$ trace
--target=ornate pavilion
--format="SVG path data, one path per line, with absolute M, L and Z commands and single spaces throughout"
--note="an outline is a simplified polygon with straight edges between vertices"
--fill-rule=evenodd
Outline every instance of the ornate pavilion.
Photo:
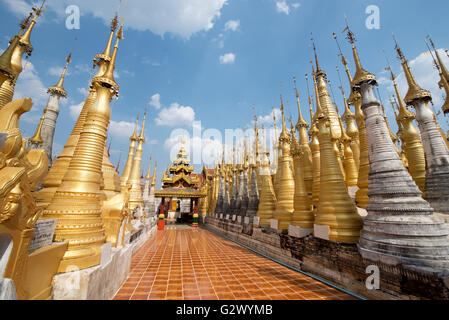
M 176 158 L 163 175 L 162 180 L 162 189 L 155 191 L 155 198 L 161 198 L 160 212 L 167 218 L 167 223 L 174 223 L 191 222 L 193 219 L 193 214 L 198 212 L 198 207 L 199 199 L 205 198 L 207 194 L 201 187 L 203 184 L 204 180 L 202 175 L 194 173 L 194 166 L 190 164 L 190 160 L 184 148 L 184 137 L 181 146 Z

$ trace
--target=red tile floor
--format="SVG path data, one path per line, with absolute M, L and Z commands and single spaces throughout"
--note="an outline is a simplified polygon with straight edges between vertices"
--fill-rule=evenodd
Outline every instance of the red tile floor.
M 132 258 L 130 276 L 115 296 L 114 300 L 257 300 L 346 300 L 354 298 L 331 287 L 276 263 L 221 237 L 202 229 L 183 228 L 158 231 Z

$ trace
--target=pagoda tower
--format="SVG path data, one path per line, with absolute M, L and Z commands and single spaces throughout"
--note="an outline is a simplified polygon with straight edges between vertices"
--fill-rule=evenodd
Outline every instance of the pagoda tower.
M 299 140 L 298 151 L 301 156 L 300 157 L 301 165 L 303 169 L 301 170 L 302 172 L 306 190 L 308 195 L 311 200 L 312 198 L 313 172 L 312 153 L 309 144 L 307 130 L 309 129 L 309 125 L 304 119 L 302 114 L 298 91 L 296 85 L 296 79 L 294 79 L 295 87 L 295 92 L 297 100 L 298 114 L 298 121 L 296 125 L 296 129 L 299 134 Z
M 386 123 L 381 111 L 381 107 L 374 95 L 373 86 L 377 84 L 376 77 L 362 68 L 354 41 L 354 36 L 348 27 L 348 38 L 351 42 L 356 68 L 356 73 L 353 80 L 353 90 L 361 91 L 362 101 L 362 107 L 365 117 L 366 131 L 368 135 L 368 145 L 370 165 L 368 214 L 364 219 L 362 233 L 359 244 L 359 251 L 365 259 L 396 265 L 401 262 L 408 265 L 423 266 L 437 268 L 447 268 L 449 264 L 449 230 L 446 225 L 433 214 L 433 210 L 427 202 L 422 198 L 422 194 L 410 175 L 403 165 L 390 137 Z
M 157 214 L 157 210 L 155 196 L 155 192 L 157 176 L 157 161 L 155 161 L 154 169 L 153 174 L 151 180 L 150 188 L 149 193 L 149 204 L 150 216 L 156 215 Z
M 351 139 L 350 146 L 353 153 L 353 157 L 356 165 L 357 171 L 357 181 L 358 179 L 358 172 L 360 168 L 360 139 L 359 130 L 356 123 L 356 113 L 352 112 L 349 106 L 350 102 L 346 98 L 345 91 L 342 84 L 338 67 L 337 66 L 337 70 L 340 80 L 340 89 L 342 93 L 344 101 L 345 111 L 341 117 L 346 124 L 346 133 Z M 350 84 L 352 80 L 352 77 L 349 70 L 347 61 L 343 54 L 340 52 L 341 59 L 348 77 Z M 355 101 L 352 99 L 357 99 L 354 92 L 352 92 L 349 98 L 352 104 Z
M 118 96 L 119 88 L 113 77 L 119 42 L 123 35 L 122 26 L 117 35 L 117 39 L 111 59 L 107 64 L 107 68 L 103 75 L 92 78 L 92 83 L 96 93 L 96 100 L 87 111 L 85 123 L 74 151 L 71 161 L 59 187 L 50 203 L 43 213 L 45 219 L 58 219 L 55 234 L 55 242 L 68 241 L 69 245 L 59 268 L 59 272 L 66 272 L 68 268 L 74 266 L 83 269 L 98 265 L 101 257 L 101 246 L 105 243 L 106 237 L 102 219 L 100 184 L 102 180 L 102 171 L 103 155 L 107 137 L 107 132 L 111 113 L 110 102 L 114 96 Z
M 398 103 L 399 114 L 397 115 L 397 119 L 400 124 L 400 137 L 402 141 L 402 151 L 404 152 L 407 159 L 408 169 L 413 179 L 421 191 L 421 192 L 425 193 L 426 167 L 426 163 L 424 149 L 420 139 L 420 136 L 417 129 L 412 122 L 417 118 L 415 114 L 407 109 L 402 98 L 401 98 L 394 75 L 390 68 L 391 75 Z
M 245 139 L 244 153 L 244 157 L 242 167 L 242 171 L 240 175 L 240 185 L 239 183 L 240 188 L 238 197 L 240 204 L 238 213 L 241 217 L 245 217 L 247 213 L 249 201 L 248 178 L 248 173 L 249 165 L 248 160 L 247 143 Z
M 255 114 L 254 118 L 255 126 L 254 125 L 255 137 L 255 144 L 254 142 L 255 150 L 255 162 L 256 168 L 255 166 L 256 172 L 257 186 L 258 190 L 258 194 L 260 194 L 261 190 L 261 177 L 259 173 L 261 164 L 260 155 L 260 141 L 258 124 L 257 120 L 257 116 Z
M 318 98 L 320 101 L 321 110 L 325 116 L 328 116 L 332 126 L 332 129 L 337 139 L 340 139 L 341 135 L 341 130 L 338 118 L 339 117 L 335 109 L 330 96 L 327 85 L 327 76 L 325 72 L 320 68 L 317 54 L 314 42 L 312 41 L 315 58 L 316 66 L 316 72 L 314 72 L 314 76 L 316 80 L 318 93 Z
M 2 55 L 2 60 L 0 64 L 0 69 L 4 69 L 2 73 L 7 75 L 5 80 L 9 78 L 9 81 L 0 81 L 0 110 L 13 99 L 16 82 L 23 69 L 22 58 L 26 52 L 28 58 L 33 53 L 33 47 L 31 44 L 31 34 L 37 22 L 37 20 L 42 13 L 44 2 L 40 8 L 33 7 L 31 12 L 27 19 L 26 19 L 20 24 L 21 28 L 20 32 L 10 40 L 8 47 Z
M 412 106 L 416 111 L 416 118 L 418 122 L 425 153 L 427 166 L 426 171 L 425 189 L 426 199 L 437 213 L 449 214 L 449 152 L 445 140 L 438 129 L 435 116 L 428 105 L 432 98 L 430 92 L 419 87 L 399 46 L 396 43 L 396 50 L 401 61 L 409 88 L 404 100 L 406 104 Z
M 230 182 L 228 177 L 225 177 L 224 180 L 224 184 L 225 188 L 224 188 L 223 207 L 223 214 L 226 218 L 226 215 L 230 214 L 230 201 L 229 188 Z
M 277 195 L 279 187 L 280 178 L 281 174 L 280 170 L 280 155 L 281 157 L 280 149 L 280 145 L 278 140 L 277 119 L 275 114 L 273 111 L 273 117 L 274 129 L 275 133 L 273 151 L 274 151 L 273 156 L 273 162 L 271 166 L 271 170 L 272 174 L 274 190 L 276 194 Z
M 265 130 L 262 125 L 264 145 L 263 150 L 261 154 L 261 165 L 259 173 L 261 177 L 262 184 L 261 187 L 261 191 L 258 208 L 257 215 L 260 219 L 260 226 L 265 227 L 270 227 L 270 221 L 273 217 L 274 212 L 276 203 L 276 197 L 273 186 L 270 168 L 269 159 L 269 152 L 266 145 L 266 139 Z
M 148 208 L 149 202 L 149 196 L 151 181 L 151 163 L 152 159 L 150 155 L 148 170 L 147 173 L 145 177 L 145 181 L 142 198 L 144 205 L 145 211 L 147 217 L 149 215 L 148 210 L 149 212 L 149 206 Z
M 48 88 L 47 92 L 49 95 L 49 99 L 47 104 L 42 127 L 42 134 L 43 142 L 42 147 L 46 152 L 48 157 L 49 163 L 49 169 L 52 164 L 53 144 L 55 129 L 59 113 L 59 101 L 63 98 L 67 98 L 67 93 L 63 86 L 69 63 L 71 62 L 71 52 L 66 59 L 66 64 L 64 68 L 63 72 L 57 84 Z
M 358 175 L 356 162 L 355 162 L 352 147 L 351 149 L 352 140 L 346 132 L 343 122 L 339 116 L 339 120 L 342 134 L 340 141 L 341 140 L 343 146 L 344 158 L 345 181 L 348 188 L 357 186 L 357 177 Z M 344 102 L 348 110 L 346 99 L 343 91 Z M 338 108 L 337 109 L 337 113 L 339 113 Z
M 310 144 L 312 153 L 313 165 L 313 176 L 312 195 L 313 193 L 312 201 L 314 209 L 314 215 L 316 215 L 318 209 L 319 201 L 320 188 L 321 166 L 320 144 L 318 136 L 319 132 L 317 122 L 317 116 L 322 113 L 320 100 L 318 95 L 318 91 L 315 77 L 313 77 L 315 97 L 316 97 L 316 112 L 314 116 L 312 109 L 311 104 L 309 106 L 312 125 L 309 131 L 309 135 L 311 136 L 311 142 Z M 313 70 L 313 64 L 312 67 Z
M 141 132 L 137 140 L 137 146 L 133 161 L 132 167 L 127 183 L 130 187 L 130 197 L 129 201 L 130 205 L 130 210 L 133 210 L 140 206 L 143 206 L 142 190 L 141 175 L 141 165 L 142 159 L 143 145 L 146 140 L 144 134 L 146 118 L 146 113 L 144 113 L 144 117 L 142 125 Z
M 291 139 L 286 127 L 284 111 L 284 107 L 281 94 L 282 131 L 279 139 L 279 143 L 281 148 L 281 158 L 278 169 L 279 179 L 279 188 L 276 197 L 276 207 L 273 214 L 274 218 L 278 220 L 278 230 L 287 230 L 291 220 L 294 209 L 294 197 L 295 189 L 293 173 L 293 168 L 290 166 L 293 161 L 291 154 Z
M 319 140 L 321 165 L 320 176 L 320 188 L 318 208 L 315 218 L 315 236 L 336 242 L 353 243 L 357 243 L 359 239 L 362 222 L 361 218 L 358 214 L 356 207 L 349 195 L 346 186 L 340 166 L 333 147 L 332 139 L 337 139 L 332 127 L 329 116 L 322 112 L 317 114 L 318 129 L 319 131 L 318 136 Z M 326 234 L 318 234 L 319 227 L 327 227 Z
M 407 170 L 409 169 L 409 165 L 407 157 L 405 151 L 404 151 L 406 147 L 406 143 L 402 136 L 403 132 L 403 128 L 401 123 L 399 120 L 398 112 L 396 110 L 396 105 L 397 105 L 396 101 L 395 96 L 393 96 L 393 100 L 389 102 L 391 102 L 396 121 L 398 128 L 398 130 L 396 134 L 401 141 L 401 152 L 400 156 L 404 166 Z
M 130 176 L 133 164 L 135 151 L 136 147 L 136 144 L 138 140 L 137 134 L 137 130 L 139 118 L 139 116 L 137 116 L 136 122 L 133 134 L 130 138 L 130 145 L 126 164 L 124 169 L 122 173 L 121 181 L 121 185 L 125 187 L 128 183 L 128 180 Z
M 43 113 L 40 119 L 40 121 L 37 128 L 35 133 L 34 136 L 28 139 L 27 146 L 30 149 L 42 149 L 43 141 L 44 143 L 42 136 L 42 130 L 46 109 L 44 109 Z
M 42 184 L 43 189 L 38 192 L 37 197 L 38 205 L 45 208 L 49 204 L 58 188 L 59 187 L 73 157 L 74 152 L 77 145 L 84 126 L 89 108 L 94 104 L 97 95 L 95 86 L 92 83 L 89 88 L 89 94 L 85 102 L 75 125 L 69 138 L 61 153 L 53 164 Z M 95 78 L 98 78 L 105 74 L 106 71 L 111 60 L 111 51 L 114 33 L 115 33 L 118 23 L 117 14 L 111 23 L 111 28 L 109 38 L 104 52 L 95 56 L 94 61 L 94 65 L 99 67 Z M 102 152 L 104 157 L 105 146 Z
M 346 57 L 342 53 L 335 34 L 334 32 L 334 39 L 336 40 L 340 53 L 341 61 L 344 66 L 348 81 L 351 89 L 351 93 L 348 99 L 347 98 L 348 105 L 353 105 L 355 108 L 355 120 L 357 124 L 359 147 L 357 152 L 353 150 L 355 158 L 358 151 L 359 154 L 357 185 L 359 189 L 356 193 L 356 203 L 358 207 L 365 209 L 369 200 L 368 193 L 368 184 L 370 165 L 365 123 L 364 116 L 361 106 L 362 102 L 361 97 L 359 92 L 352 90 L 353 78 L 350 71 Z M 350 129 L 347 121 L 348 129 L 348 135 L 355 131 Z M 349 109 L 350 113 L 346 114 L 352 117 L 352 113 Z M 350 126 L 354 125 L 352 120 Z M 345 116 L 345 122 L 347 118 Z
M 248 205 L 246 213 L 246 217 L 250 217 L 250 223 L 252 223 L 254 218 L 257 214 L 258 209 L 259 205 L 259 189 L 260 189 L 258 184 L 260 179 L 258 179 L 258 172 L 257 172 L 260 165 L 260 159 L 258 162 L 259 150 L 257 146 L 256 156 L 257 155 L 249 165 L 249 171 L 251 178 L 249 196 Z M 256 144 L 258 144 L 257 139 L 256 140 Z M 258 130 L 257 132 L 257 138 L 258 136 Z M 258 167 L 258 163 L 259 161 L 259 165 Z
M 294 199 L 294 209 L 292 216 L 291 225 L 300 227 L 304 229 L 313 230 L 314 217 L 311 199 L 308 194 L 305 182 L 304 175 L 305 168 L 302 159 L 305 155 L 301 150 L 301 148 L 297 141 L 294 128 L 292 122 L 291 126 L 292 146 L 292 153 L 294 165 L 295 188 Z
M 233 157 L 233 161 L 232 168 L 231 168 L 233 176 L 232 189 L 230 204 L 230 209 L 231 215 L 237 215 L 236 205 L 238 194 L 239 188 L 237 178 L 238 169 L 235 163 L 235 149 L 234 147 Z
M 224 162 L 224 148 L 223 150 L 222 163 L 220 167 L 219 174 L 219 178 L 218 191 L 216 204 L 214 213 L 218 215 L 223 214 L 223 205 L 225 194 L 225 183 Z

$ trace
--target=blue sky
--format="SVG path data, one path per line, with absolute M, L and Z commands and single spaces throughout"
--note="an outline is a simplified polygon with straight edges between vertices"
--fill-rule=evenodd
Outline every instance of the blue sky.
M 310 31 L 314 35 L 321 67 L 326 71 L 332 83 L 338 106 L 343 109 L 336 66 L 342 70 L 332 33 L 337 32 L 340 44 L 351 65 L 351 72 L 355 72 L 349 45 L 342 34 L 345 13 L 358 40 L 357 44 L 364 67 L 377 76 L 392 130 L 397 131 L 388 100 L 392 93 L 392 86 L 384 70 L 386 63 L 381 49 L 385 49 L 395 72 L 403 95 L 406 88 L 399 61 L 396 57 L 391 32 L 394 31 L 405 54 L 409 60 L 421 86 L 432 91 L 435 103 L 435 110 L 439 110 L 444 99 L 437 87 L 438 75 L 433 67 L 424 42 L 426 32 L 430 33 L 438 48 L 449 48 L 445 23 L 448 6 L 447 1 L 407 1 L 406 7 L 403 1 L 354 0 L 319 1 L 285 0 L 129 0 L 121 5 L 121 14 L 125 14 L 125 40 L 121 41 L 117 63 L 117 81 L 120 86 L 120 99 L 112 103 L 112 113 L 109 139 L 112 143 L 111 161 L 116 164 L 122 149 L 122 169 L 128 150 L 128 139 L 138 113 L 148 109 L 148 121 L 145 131 L 146 139 L 142 169 L 146 170 L 150 153 L 158 162 L 158 178 L 169 164 L 171 147 L 180 140 L 173 139 L 172 131 L 183 127 L 192 135 L 192 121 L 201 121 L 202 129 L 225 130 L 250 126 L 254 113 L 251 107 L 254 103 L 257 115 L 269 120 L 272 107 L 279 108 L 280 91 L 289 102 L 286 113 L 296 120 L 297 112 L 293 88 L 292 75 L 297 77 L 305 118 L 309 119 L 304 74 L 309 72 L 312 53 L 310 46 Z M 47 100 L 46 88 L 56 83 L 68 52 L 78 38 L 65 84 L 69 97 L 62 105 L 56 131 L 55 151 L 58 155 L 67 140 L 75 121 L 77 108 L 84 100 L 89 81 L 93 57 L 104 49 L 109 31 L 108 24 L 118 6 L 118 1 L 102 0 L 48 0 L 47 10 L 39 21 L 32 35 L 33 53 L 18 83 L 15 98 L 30 96 L 35 103 L 32 111 L 22 118 L 20 125 L 25 137 L 32 135 Z M 0 0 L 1 20 L 0 49 L 6 48 L 9 38 L 17 33 L 20 20 L 26 15 L 32 2 L 28 0 Z M 66 29 L 66 7 L 73 4 L 78 5 L 81 11 L 80 30 Z M 376 5 L 380 10 L 380 30 L 366 29 L 365 22 L 368 16 L 365 11 L 369 5 Z M 208 139 L 193 141 L 192 149 L 208 143 Z M 443 129 L 449 129 L 445 119 L 441 114 L 438 118 Z M 342 72 L 344 89 L 349 92 L 346 75 Z M 448 67 L 449 58 L 444 54 Z

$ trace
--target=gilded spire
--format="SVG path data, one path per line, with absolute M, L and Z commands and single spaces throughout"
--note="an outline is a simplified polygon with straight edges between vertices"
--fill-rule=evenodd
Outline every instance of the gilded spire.
M 323 72 L 320 68 L 318 60 L 317 52 L 314 40 L 312 33 L 311 34 L 311 38 L 312 46 L 314 53 L 315 60 L 316 66 L 316 75 L 317 75 Z
M 312 72 L 314 76 L 313 78 L 314 80 L 314 86 L 316 101 L 316 109 L 317 109 L 315 114 L 314 121 L 315 121 L 324 114 L 323 113 L 321 106 L 321 102 L 320 101 L 318 87 L 315 75 L 316 75 L 314 68 L 312 64 Z
M 118 97 L 119 87 L 115 80 L 114 79 L 114 73 L 117 54 L 118 50 L 118 46 L 121 39 L 123 39 L 123 26 L 121 26 L 117 34 L 117 38 L 116 42 L 111 59 L 104 74 L 95 76 L 92 81 L 93 83 L 98 82 L 107 87 L 113 90 L 114 94 Z
M 152 186 L 156 185 L 156 181 L 157 165 L 157 161 L 156 159 L 155 164 L 152 178 L 151 185 L 154 185 Z
M 66 98 L 67 97 L 67 93 L 63 86 L 65 77 L 67 72 L 68 66 L 71 61 L 72 53 L 70 53 L 66 59 L 66 64 L 64 68 L 63 72 L 58 82 L 55 86 L 49 87 L 47 92 L 50 94 L 55 95 Z
M 350 89 L 351 93 L 348 99 L 348 104 L 353 105 L 356 101 L 360 99 L 360 94 L 352 89 L 353 78 L 352 77 L 350 70 L 348 66 L 348 62 L 346 58 L 343 54 L 337 38 L 337 34 L 333 33 L 334 38 L 336 42 L 339 52 L 338 56 L 341 58 L 341 61 L 345 68 L 345 72 L 347 76 L 351 90 Z
M 296 125 L 296 130 L 300 131 L 300 128 L 304 127 L 305 128 L 309 128 L 309 124 L 304 120 L 301 109 L 299 95 L 296 84 L 296 77 L 294 77 L 295 91 L 296 96 L 297 100 L 298 114 L 298 121 Z M 310 104 L 310 101 L 309 102 Z
M 283 98 L 281 93 L 280 97 L 281 101 L 281 105 L 282 123 L 282 130 L 279 140 L 283 142 L 289 142 L 290 140 L 290 138 L 287 130 L 285 118 L 284 109 Z
M 308 97 L 309 110 L 311 122 L 311 126 L 313 126 L 313 124 L 315 116 L 313 112 L 312 105 L 312 96 L 311 98 L 309 83 L 308 74 L 305 74 L 305 78 L 307 87 Z
M 344 101 L 345 111 L 342 116 L 344 120 L 348 119 L 352 119 L 355 120 L 355 113 L 349 108 L 349 104 L 347 99 L 346 98 L 344 89 L 342 84 L 339 70 L 338 65 L 336 68 L 340 83 L 340 87 L 339 88 L 343 96 Z
M 43 140 L 41 135 L 42 131 L 42 128 L 45 116 L 46 110 L 45 108 L 41 117 L 39 124 L 33 137 L 28 140 L 30 144 L 34 144 L 38 146 L 42 145 L 44 141 Z
M 444 89 L 446 94 L 446 99 L 442 107 L 441 108 L 443 112 L 445 115 L 449 114 L 449 73 L 440 56 L 437 50 L 436 49 L 434 44 L 430 36 L 427 36 L 428 39 L 436 55 L 436 59 L 432 56 L 434 63 L 435 66 L 439 72 L 440 76 L 439 87 Z M 429 48 L 429 52 L 431 52 L 429 45 L 428 45 L 426 41 L 426 44 Z
M 122 151 L 120 151 L 119 161 L 118 162 L 115 170 L 116 170 L 117 173 L 119 173 L 121 159 L 122 155 Z
M 146 140 L 144 134 L 145 125 L 146 121 L 146 112 L 144 112 L 144 117 L 143 121 L 140 135 L 138 139 L 141 141 L 145 142 Z
M 31 33 L 36 23 L 38 18 L 41 14 L 43 9 L 44 3 L 45 5 L 46 0 L 44 0 L 42 3 L 41 7 L 37 10 L 34 6 L 32 10 L 36 12 L 31 22 L 23 33 L 20 37 L 20 45 L 21 45 L 26 48 L 25 49 L 26 53 L 27 51 L 28 56 L 30 56 L 33 50 L 33 46 L 31 44 L 31 39 L 30 41 Z
M 10 44 L 6 50 L 4 51 L 0 57 L 0 74 L 1 74 L 5 77 L 4 80 L 0 78 L 0 84 L 8 78 L 12 80 L 17 76 L 16 72 L 14 71 L 11 63 L 13 54 L 19 42 L 19 38 L 17 36 L 12 39 L 12 40 Z
M 329 116 L 330 121 L 334 131 L 339 138 L 341 134 L 340 129 L 338 122 L 338 115 L 337 115 L 329 94 L 327 83 L 326 73 L 320 69 L 318 62 L 315 45 L 312 37 L 313 50 L 314 50 L 317 68 L 316 72 L 314 72 L 314 77 L 316 81 L 317 85 L 317 93 L 318 91 L 317 97 L 320 101 L 321 110 L 325 115 Z
M 133 133 L 133 134 L 130 138 L 131 142 L 132 140 L 136 141 L 138 140 L 137 133 L 138 123 L 140 115 L 138 114 L 136 121 L 135 127 Z
M 408 65 L 408 62 L 399 46 L 393 33 L 393 37 L 395 42 L 395 48 L 397 52 L 398 56 L 401 61 L 407 81 L 409 88 L 407 93 L 404 99 L 407 104 L 411 104 L 413 100 L 418 100 L 422 99 L 426 101 L 432 100 L 430 92 L 421 88 L 418 84 Z
M 352 46 L 353 55 L 356 67 L 356 73 L 352 81 L 352 86 L 351 84 L 352 89 L 357 88 L 359 87 L 361 83 L 366 82 L 372 82 L 374 85 L 376 82 L 376 77 L 372 74 L 367 71 L 362 67 L 357 49 L 355 45 L 355 41 L 356 41 L 355 37 L 351 30 L 350 30 L 347 22 L 346 20 L 347 38 Z
M 121 182 L 122 186 L 126 185 L 130 175 L 132 167 L 136 145 L 137 137 L 137 130 L 139 118 L 138 114 L 133 134 L 130 138 L 130 144 L 127 161 L 125 165 L 125 167 L 122 174 Z
M 256 159 L 255 163 L 258 164 L 260 163 L 259 154 L 259 132 L 257 120 L 257 116 L 255 114 L 254 118 L 255 126 L 254 125 L 255 141 L 255 153 Z
M 405 104 L 403 99 L 402 99 L 396 82 L 396 78 L 391 69 L 391 67 L 389 67 L 391 80 L 393 83 L 394 88 L 398 103 L 398 111 L 399 109 L 398 117 L 399 121 L 401 121 L 406 118 L 410 118 L 415 119 L 415 114 L 410 111 L 407 108 Z
M 145 111 L 142 124 L 141 133 L 137 140 L 137 146 L 135 154 L 133 159 L 131 171 L 128 179 L 126 183 L 131 186 L 129 193 L 130 193 L 129 204 L 130 202 L 130 209 L 133 210 L 140 205 L 142 206 L 143 202 L 141 186 L 141 167 L 143 147 L 143 143 L 145 142 L 144 131 L 146 119 L 146 113 Z M 111 64 L 113 61 L 111 59 Z
M 449 80 L 449 72 L 447 68 L 443 62 L 439 53 L 435 46 L 434 42 L 433 41 L 429 35 L 426 37 L 429 41 L 434 51 L 436 58 L 438 62 L 441 79 L 439 83 L 439 87 L 442 88 L 444 87 L 444 80 L 445 80 L 447 84 Z
M 111 60 L 111 51 L 112 47 L 113 37 L 118 25 L 118 14 L 116 11 L 115 17 L 112 19 L 111 24 L 111 29 L 109 38 L 105 49 L 103 53 L 101 54 L 97 54 L 94 59 L 94 63 L 97 64 L 100 60 L 109 61 Z
M 150 156 L 149 164 L 147 173 L 145 177 L 146 180 L 149 181 L 151 177 L 151 165 L 152 157 Z
M 275 135 L 274 140 L 273 161 L 276 165 L 277 167 L 279 152 L 278 147 L 279 149 L 278 137 L 277 122 L 277 118 L 273 107 L 273 119 Z

